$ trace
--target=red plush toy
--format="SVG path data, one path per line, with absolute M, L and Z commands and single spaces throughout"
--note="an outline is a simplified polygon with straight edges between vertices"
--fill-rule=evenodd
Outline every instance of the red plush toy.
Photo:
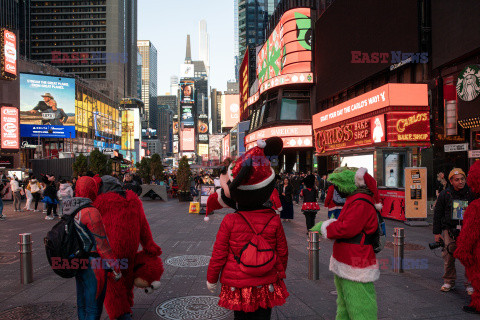
M 129 190 L 123 190 L 118 180 L 110 176 L 103 176 L 99 193 L 93 205 L 100 211 L 110 245 L 115 256 L 122 261 L 127 261 L 127 268 L 122 270 L 123 280 L 116 282 L 109 278 L 104 305 L 110 319 L 116 319 L 125 314 L 132 313 L 133 299 L 133 289 L 136 278 L 140 278 L 146 281 L 136 281 L 144 287 L 153 286 L 153 281 L 159 281 L 163 268 L 160 258 L 161 249 L 153 240 L 149 224 L 146 218 L 141 201 L 136 194 Z M 138 253 L 141 244 L 143 251 Z
M 470 305 L 463 308 L 465 312 L 476 313 L 480 313 L 480 198 L 469 204 L 463 216 L 463 225 L 459 236 L 456 241 L 457 247 L 454 256 L 461 261 L 465 267 L 467 277 L 471 282 L 472 286 L 475 290 L 471 297 L 472 299 Z M 476 161 L 470 170 L 467 179 L 467 184 L 475 194 L 480 194 L 480 161 Z

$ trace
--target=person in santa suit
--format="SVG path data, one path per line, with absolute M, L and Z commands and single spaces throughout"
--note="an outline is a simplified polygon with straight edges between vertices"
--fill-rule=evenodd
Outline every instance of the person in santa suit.
M 259 140 L 256 147 L 252 148 L 229 166 L 226 174 L 220 176 L 222 188 L 208 198 L 207 205 L 207 211 L 228 206 L 234 208 L 237 212 L 228 214 L 222 220 L 215 242 L 207 273 L 207 287 L 212 293 L 216 292 L 218 280 L 221 286 L 219 305 L 223 307 L 234 311 L 234 319 L 270 319 L 273 307 L 283 305 L 289 295 L 283 280 L 286 276 L 285 271 L 287 267 L 288 255 L 287 242 L 280 218 L 272 208 L 264 205 L 269 199 L 274 187 L 275 174 L 268 160 L 270 156 L 276 156 L 281 152 L 283 145 L 282 140 L 276 136 L 265 141 Z M 242 248 L 252 241 L 255 235 L 260 235 L 264 240 L 263 244 L 267 243 L 273 253 L 272 259 L 268 261 L 269 268 L 261 268 L 262 272 L 255 275 L 245 269 L 242 263 L 243 252 Z M 204 220 L 209 220 L 208 213 Z
M 474 290 L 471 296 L 471 303 L 463 308 L 464 312 L 480 314 L 480 200 L 477 195 L 480 194 L 480 161 L 477 160 L 471 167 L 467 179 L 467 184 L 477 196 L 476 200 L 470 202 L 463 216 L 463 225 L 456 242 L 457 247 L 454 253 L 454 257 L 460 260 L 465 267 L 466 271 L 466 275 Z
M 311 174 L 304 179 L 305 188 L 300 193 L 300 195 L 303 199 L 302 212 L 305 216 L 306 220 L 307 233 L 308 235 L 308 230 L 312 228 L 315 224 L 315 218 L 317 213 L 320 209 L 317 199 L 318 191 L 315 187 L 315 176 Z
M 333 249 L 329 269 L 335 274 L 334 279 L 337 290 L 337 320 L 350 319 L 377 319 L 377 304 L 375 288 L 373 282 L 379 279 L 380 272 L 373 246 L 374 235 L 379 227 L 376 210 L 382 209 L 378 194 L 377 183 L 365 168 L 350 168 L 344 167 L 329 175 L 328 181 L 332 183 L 343 193 L 347 195 L 346 202 L 338 219 L 330 219 L 313 226 L 312 231 L 319 231 L 324 238 L 334 240 Z

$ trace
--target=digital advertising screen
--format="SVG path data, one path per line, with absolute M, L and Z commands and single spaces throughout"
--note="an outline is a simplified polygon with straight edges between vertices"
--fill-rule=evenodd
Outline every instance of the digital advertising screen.
M 195 151 L 195 132 L 194 128 L 188 128 L 181 130 L 180 147 L 180 148 L 182 152 L 187 151 Z
M 230 128 L 235 126 L 239 122 L 240 118 L 240 109 L 239 105 L 240 101 L 240 96 L 237 94 L 228 94 L 222 96 L 222 108 L 221 119 L 222 127 Z
M 194 82 L 192 81 L 181 80 L 180 85 L 181 92 L 180 93 L 180 101 L 181 103 L 194 104 L 195 100 L 195 93 Z
M 249 72 L 248 66 L 249 62 L 249 51 L 247 50 L 246 49 L 245 54 L 243 60 L 240 67 L 239 74 L 240 78 L 239 85 L 240 99 L 241 111 L 242 115 L 243 113 L 246 109 L 248 105 L 249 91 L 249 76 L 248 78 Z
M 20 115 L 21 137 L 75 138 L 75 78 L 57 77 L 20 73 Z
M 224 135 L 209 135 L 209 159 L 212 160 L 221 160 L 222 143 Z
M 209 127 L 208 126 L 208 116 L 205 114 L 200 114 L 198 117 L 197 128 L 197 132 L 200 134 L 208 134 Z M 207 139 L 208 141 L 208 138 Z
M 181 112 L 181 117 L 180 121 L 184 128 L 185 127 L 190 127 L 188 128 L 194 127 L 194 118 L 193 105 L 191 104 L 181 104 L 180 110 Z
M 260 51 L 257 56 L 257 73 L 260 88 L 267 81 L 276 77 L 289 74 L 307 72 L 311 72 L 312 52 L 312 32 L 311 11 L 309 8 L 296 8 L 285 12 L 277 25 Z M 294 80 L 283 76 L 278 82 Z
M 17 76 L 17 58 L 16 37 L 15 33 L 6 29 L 0 29 L 0 43 L 3 54 L 3 58 L 0 62 L 1 76 L 6 79 L 11 80 L 15 80 Z
M 157 129 L 148 128 L 146 129 L 142 129 L 142 139 L 156 139 L 157 137 Z
M 126 110 L 122 112 L 122 133 L 121 140 L 122 150 L 133 150 L 135 146 L 134 143 L 134 110 Z
M 1 131 L 0 129 L 1 137 L 1 149 L 7 149 L 12 150 L 19 149 L 20 140 L 19 119 L 19 110 L 15 107 L 2 106 L 0 110 L 0 115 Z

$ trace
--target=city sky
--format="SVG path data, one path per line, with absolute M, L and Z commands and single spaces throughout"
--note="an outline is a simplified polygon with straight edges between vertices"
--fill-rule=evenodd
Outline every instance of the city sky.
M 209 0 L 205 1 L 191 0 L 176 1 L 162 0 L 139 0 L 138 5 L 138 40 L 151 40 L 157 50 L 158 58 L 158 87 L 157 91 L 158 95 L 162 95 L 170 91 L 170 76 L 174 75 L 178 76 L 180 71 L 180 65 L 184 62 L 186 46 L 186 37 L 189 33 L 191 37 L 192 59 L 198 61 L 199 53 L 199 22 L 204 18 L 207 22 L 207 31 L 209 35 L 210 43 L 210 86 L 222 90 L 226 90 L 226 82 L 235 78 L 234 71 L 234 33 L 233 0 Z

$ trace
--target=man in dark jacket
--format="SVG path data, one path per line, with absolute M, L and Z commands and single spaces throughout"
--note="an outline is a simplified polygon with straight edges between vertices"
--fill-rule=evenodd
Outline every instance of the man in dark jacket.
M 452 219 L 454 206 L 462 205 L 462 201 L 469 203 L 475 199 L 474 194 L 466 184 L 466 175 L 462 169 L 456 168 L 449 173 L 449 180 L 452 186 L 449 186 L 439 194 L 434 213 L 433 232 L 435 236 L 435 241 L 439 242 L 443 241 L 445 246 L 442 252 L 444 263 L 444 273 L 443 277 L 444 281 L 441 291 L 448 292 L 454 287 L 456 278 L 455 258 L 453 256 L 456 246 L 455 240 L 461 229 L 460 220 Z M 466 282 L 466 289 L 468 294 L 473 294 L 473 288 Z
M 123 186 L 124 189 L 126 190 L 130 190 L 132 191 L 139 196 L 141 194 L 142 190 L 141 186 L 135 181 L 133 179 L 131 174 L 130 173 L 126 173 L 124 177 Z

